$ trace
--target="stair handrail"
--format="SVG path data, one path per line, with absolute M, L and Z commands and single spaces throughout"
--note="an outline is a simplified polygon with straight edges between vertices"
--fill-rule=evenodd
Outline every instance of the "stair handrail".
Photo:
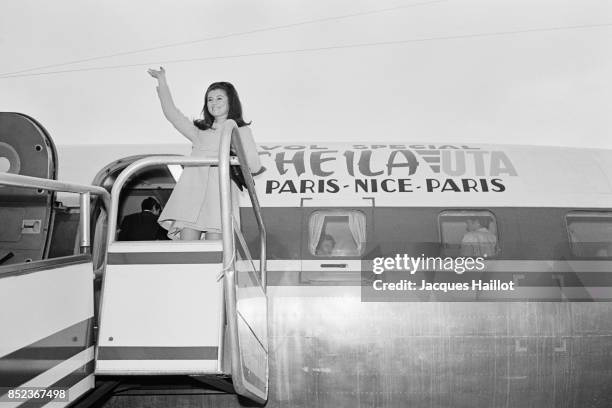
M 260 269 L 262 290 L 267 291 L 267 253 L 266 248 L 267 236 L 260 205 L 255 188 L 255 183 L 252 172 L 248 165 L 246 158 L 246 154 L 241 140 L 236 127 L 232 129 L 231 138 L 231 143 L 238 158 L 241 170 L 252 205 L 259 232 L 260 248 Z
M 230 152 L 233 144 L 252 204 L 258 226 L 261 247 L 260 260 L 261 285 L 265 295 L 267 282 L 266 273 L 266 233 L 260 208 L 256 193 L 252 176 L 240 138 L 238 127 L 233 120 L 227 120 L 223 130 L 219 150 L 219 177 L 221 204 L 223 251 L 224 252 L 223 265 L 225 284 L 226 308 L 230 346 L 232 374 L 233 385 L 237 393 L 247 397 L 259 403 L 265 403 L 267 399 L 268 387 L 266 383 L 265 399 L 252 392 L 243 381 L 244 377 L 242 358 L 240 354 L 240 342 L 239 338 L 236 288 L 237 284 L 234 265 L 235 261 L 234 234 L 232 218 L 232 212 L 230 170 Z
M 110 207 L 108 223 L 108 232 L 107 245 L 112 244 L 116 239 L 117 220 L 120 195 L 121 191 L 128 180 L 132 176 L 137 172 L 145 168 L 157 165 L 180 165 L 188 167 L 196 167 L 218 165 L 220 159 L 216 156 L 206 157 L 191 157 L 171 155 L 153 155 L 135 161 L 122 170 L 114 182 L 111 190 L 110 199 Z M 238 164 L 237 160 L 232 160 L 233 164 Z
M 111 198 L 109 194 L 104 188 L 100 187 L 60 181 L 51 179 L 42 178 L 10 173 L 0 172 L 0 185 L 5 186 L 46 190 L 60 192 L 75 193 L 80 195 L 80 217 L 79 222 L 80 244 L 80 249 L 81 253 L 89 253 L 91 248 L 90 233 L 90 204 L 92 195 L 101 197 L 104 206 L 107 211 L 110 208 Z

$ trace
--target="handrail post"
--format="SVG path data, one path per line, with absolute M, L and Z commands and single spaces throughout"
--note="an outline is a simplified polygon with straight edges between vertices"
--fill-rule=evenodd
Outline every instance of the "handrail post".
M 80 193 L 80 215 L 79 220 L 80 242 L 80 253 L 87 254 L 91 252 L 90 231 L 90 199 L 91 197 L 89 191 L 84 193 Z
M 247 162 L 245 153 L 236 124 L 234 123 L 231 129 L 231 133 L 224 132 L 221 140 L 219 163 L 219 173 L 221 189 L 223 231 L 224 257 L 230 256 L 233 261 L 235 249 L 233 246 L 233 223 L 231 217 L 231 204 L 229 166 L 229 158 L 230 148 L 232 144 L 239 159 L 239 163 L 251 201 L 258 227 L 261 247 L 260 260 L 261 285 L 265 297 L 266 291 L 266 233 L 257 196 L 255 192 L 254 181 Z M 244 376 L 240 351 L 238 327 L 236 295 L 236 276 L 231 264 L 227 266 L 224 258 L 224 266 L 226 289 L 226 300 L 228 309 L 228 324 L 230 335 L 230 340 L 232 375 L 239 376 L 234 381 L 234 385 L 237 392 L 243 395 L 250 395 L 252 399 L 261 403 L 266 403 L 268 388 L 266 383 L 265 399 L 248 390 L 243 381 Z M 266 298 L 266 311 L 267 309 L 267 296 Z M 230 232 L 231 236 L 226 237 Z
M 255 192 L 255 184 L 249 167 L 246 161 L 246 153 L 239 137 L 234 137 L 234 133 L 232 133 L 232 140 L 231 142 L 239 158 L 239 162 L 246 185 L 249 196 L 252 203 L 253 210 L 258 227 L 260 243 L 260 259 L 259 263 L 260 269 L 260 276 L 262 288 L 265 294 L 267 291 L 267 284 L 266 237 L 267 239 L 266 232 L 261 213 L 261 210 L 258 198 Z
M 237 393 L 244 395 L 249 393 L 242 382 L 243 374 L 239 341 L 237 311 L 236 284 L 235 271 L 233 267 L 234 259 L 232 210 L 229 166 L 230 151 L 231 143 L 231 133 L 238 128 L 235 123 L 230 127 L 226 126 L 221 137 L 219 149 L 219 158 L 218 162 L 221 208 L 221 216 L 223 255 L 223 267 L 227 325 L 228 323 L 230 354 L 232 376 L 236 377 L 233 382 Z
M 234 258 L 233 237 L 232 206 L 229 166 L 231 136 L 228 137 L 224 131 L 221 139 L 219 149 L 219 160 L 218 164 L 219 174 L 220 196 L 221 204 L 221 213 L 222 239 L 224 256 L 223 265 L 225 272 L 231 266 L 230 263 Z M 231 130 L 237 129 L 235 123 Z

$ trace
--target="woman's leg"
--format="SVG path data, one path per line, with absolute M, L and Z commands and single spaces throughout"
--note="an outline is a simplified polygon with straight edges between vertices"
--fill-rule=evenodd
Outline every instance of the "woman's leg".
M 207 232 L 206 231 L 204 240 L 221 240 L 222 238 L 222 234 L 218 232 Z
M 202 231 L 186 227 L 184 227 L 181 231 L 180 236 L 181 240 L 199 240 L 201 239 Z

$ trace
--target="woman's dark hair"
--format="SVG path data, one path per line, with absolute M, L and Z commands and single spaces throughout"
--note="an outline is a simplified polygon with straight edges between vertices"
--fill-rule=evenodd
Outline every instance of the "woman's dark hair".
M 235 121 L 239 128 L 251 124 L 251 122 L 247 123 L 244 120 L 242 116 L 242 108 L 237 91 L 231 83 L 227 82 L 215 82 L 209 86 L 205 94 L 204 106 L 202 110 L 203 118 L 194 120 L 194 125 L 203 131 L 211 128 L 215 118 L 208 112 L 208 94 L 213 90 L 219 89 L 224 91 L 228 99 L 229 109 L 227 118 Z

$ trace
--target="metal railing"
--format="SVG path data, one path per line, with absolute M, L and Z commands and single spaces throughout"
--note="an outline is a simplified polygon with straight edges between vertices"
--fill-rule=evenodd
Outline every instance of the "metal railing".
M 266 241 L 267 237 L 265 227 L 261 213 L 261 209 L 258 198 L 255 191 L 255 183 L 251 172 L 246 162 L 246 153 L 239 137 L 233 137 L 234 130 L 232 130 L 231 144 L 234 148 L 235 152 L 239 158 L 239 163 L 253 208 L 254 214 L 258 228 L 260 244 L 260 261 L 261 281 L 264 292 L 267 290 L 267 274 L 263 272 L 266 271 Z M 228 177 L 222 176 L 223 171 L 220 166 L 220 177 L 223 177 L 229 185 Z M 231 209 L 231 202 L 228 207 Z M 229 172 L 229 168 L 225 171 Z M 224 154 L 221 151 L 220 155 Z
M 121 192 L 125 185 L 134 174 L 146 168 L 159 165 L 180 165 L 188 167 L 193 167 L 217 165 L 219 161 L 218 157 L 202 158 L 196 158 L 180 156 L 166 156 L 161 155 L 157 156 L 150 156 L 136 161 L 127 166 L 117 177 L 113 184 L 111 191 L 111 200 L 108 223 L 108 233 L 107 242 L 109 246 L 116 240 L 117 230 L 117 224 L 119 213 L 119 204 Z M 235 164 L 238 164 L 236 159 Z
M 260 270 L 262 287 L 265 296 L 267 283 L 266 260 L 266 233 L 261 214 L 261 209 L 256 195 L 253 178 L 246 161 L 246 156 L 240 140 L 237 126 L 234 122 L 232 127 L 226 127 L 221 140 L 219 152 L 219 171 L 221 199 L 222 233 L 224 258 L 223 263 L 225 275 L 225 288 L 228 329 L 230 337 L 230 348 L 233 385 L 237 393 L 260 403 L 265 403 L 266 399 L 262 398 L 250 391 L 243 381 L 244 377 L 242 359 L 240 355 L 237 304 L 235 268 L 231 265 L 234 261 L 233 228 L 231 209 L 232 209 L 230 189 L 230 162 L 229 158 L 232 143 L 239 159 L 239 163 L 244 177 L 258 225 L 261 249 L 260 254 Z M 268 373 L 266 368 L 266 378 Z
M 63 182 L 55 180 L 7 173 L 0 173 L 0 185 L 6 186 L 35 189 L 40 189 L 61 192 L 76 193 L 80 195 L 80 217 L 79 222 L 80 244 L 80 253 L 88 253 L 91 247 L 90 236 L 90 205 L 91 195 L 95 195 L 101 197 L 105 207 L 108 211 L 111 201 L 109 194 L 103 187 L 91 186 Z
M 169 156 L 152 156 L 138 160 L 126 167 L 117 178 L 112 186 L 108 226 L 108 246 L 115 241 L 120 194 L 123 187 L 132 175 L 145 168 L 156 165 L 180 165 L 189 167 L 208 166 L 218 166 L 221 208 L 224 285 L 232 370 L 233 384 L 237 393 L 261 403 L 266 402 L 251 392 L 243 382 L 244 377 L 238 332 L 236 284 L 235 267 L 234 228 L 232 220 L 232 204 L 230 170 L 230 165 L 240 165 L 244 177 L 259 231 L 259 236 L 261 248 L 260 255 L 261 290 L 266 293 L 267 278 L 266 259 L 266 233 L 259 202 L 255 190 L 254 181 L 246 160 L 245 152 L 239 137 L 238 128 L 233 120 L 229 120 L 221 136 L 218 157 L 204 157 L 200 158 Z M 237 157 L 231 157 L 230 152 L 233 145 Z

